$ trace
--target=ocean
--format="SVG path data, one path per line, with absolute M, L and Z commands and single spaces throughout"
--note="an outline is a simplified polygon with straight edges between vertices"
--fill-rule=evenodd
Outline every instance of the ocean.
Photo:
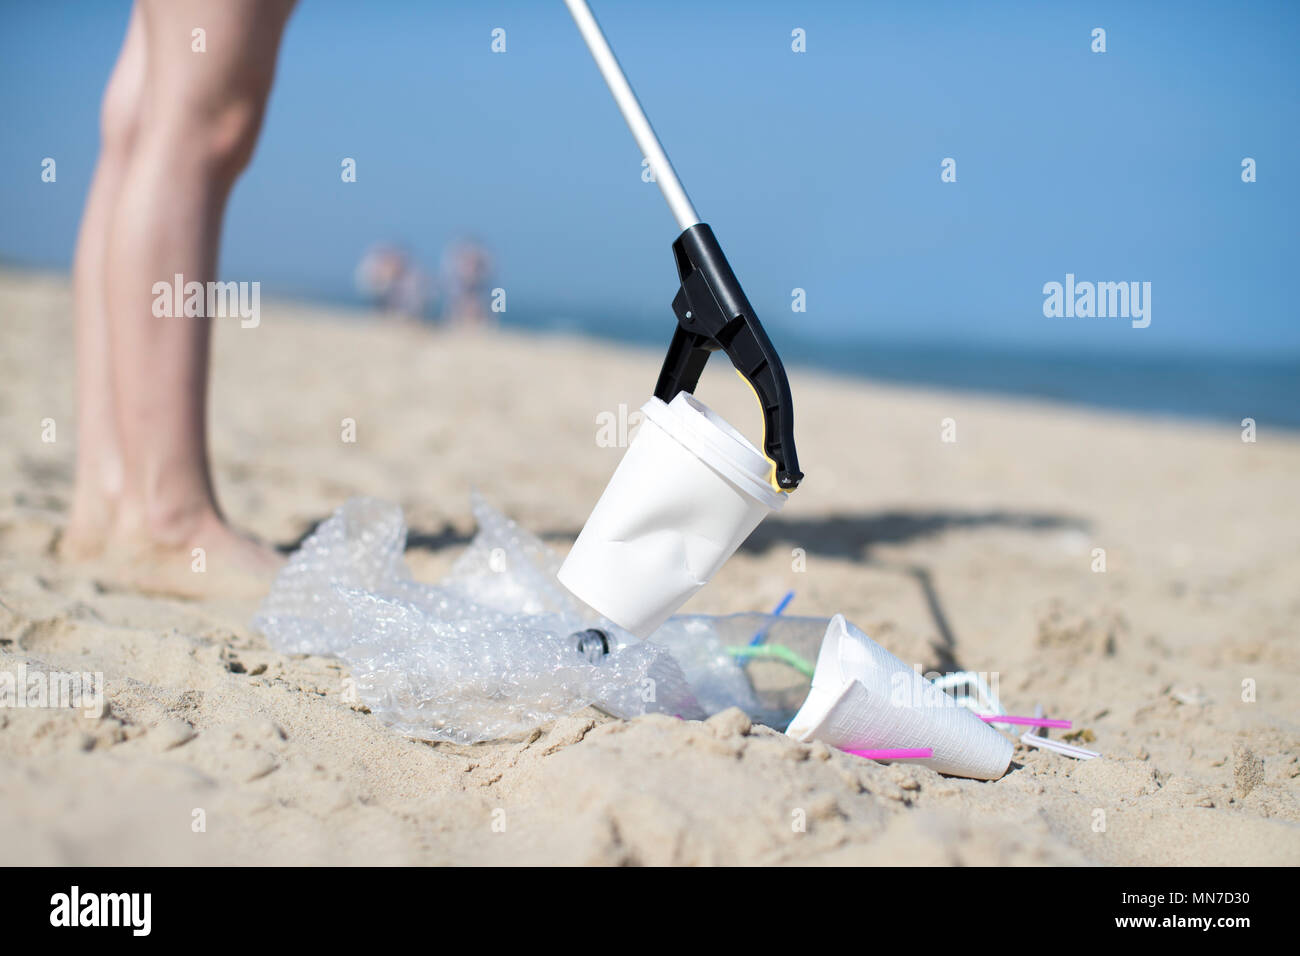
M 1240 430 L 1244 418 L 1254 419 L 1257 428 L 1300 429 L 1300 355 L 1262 358 L 1145 352 L 1137 354 L 1040 350 L 982 345 L 934 345 L 847 338 L 829 343 L 801 336 L 796 329 L 769 329 L 786 366 L 807 366 L 876 381 L 1036 399 L 1064 404 L 1211 422 Z M 540 332 L 559 331 L 666 349 L 674 327 L 670 312 L 661 318 L 610 323 L 605 316 L 520 316 L 510 313 L 501 317 L 504 326 Z

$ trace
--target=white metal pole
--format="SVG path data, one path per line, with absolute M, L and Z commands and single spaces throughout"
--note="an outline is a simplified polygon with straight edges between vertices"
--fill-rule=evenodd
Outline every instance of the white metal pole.
M 606 38 L 585 0 L 564 0 L 573 18 L 643 155 L 649 162 L 657 182 L 682 232 L 701 221 L 691 203 Z

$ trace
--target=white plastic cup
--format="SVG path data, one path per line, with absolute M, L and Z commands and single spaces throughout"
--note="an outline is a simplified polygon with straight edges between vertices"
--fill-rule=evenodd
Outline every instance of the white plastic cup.
M 768 482 L 773 469 L 767 458 L 728 423 L 688 392 L 680 392 L 667 404 L 653 396 L 642 408 L 645 419 L 558 573 L 558 580 L 572 593 L 601 614 L 638 637 L 647 637 L 712 577 L 765 516 L 783 507 L 786 496 Z
M 949 695 L 837 614 L 829 622 L 818 658 L 809 695 L 787 728 L 787 734 L 803 742 L 818 740 L 837 748 L 868 750 L 904 748 L 931 748 L 933 757 L 914 761 L 944 774 L 987 780 L 997 779 L 1005 773 L 1013 752 L 1012 743 Z

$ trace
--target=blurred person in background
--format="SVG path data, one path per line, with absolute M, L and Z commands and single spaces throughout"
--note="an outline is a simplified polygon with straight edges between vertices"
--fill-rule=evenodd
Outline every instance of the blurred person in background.
M 382 242 L 369 249 L 358 265 L 355 278 L 358 290 L 385 313 L 398 318 L 416 320 L 426 318 L 436 291 L 432 278 L 403 248 Z
M 492 323 L 495 317 L 489 309 L 489 282 L 492 270 L 492 261 L 487 249 L 474 239 L 462 237 L 449 244 L 445 250 L 442 264 L 443 286 L 446 291 L 444 318 L 450 325 L 462 327 L 478 327 Z

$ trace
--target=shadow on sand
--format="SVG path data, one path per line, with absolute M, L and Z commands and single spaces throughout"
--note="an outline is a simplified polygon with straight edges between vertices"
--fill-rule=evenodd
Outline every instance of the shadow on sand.
M 951 511 L 910 512 L 891 511 L 865 514 L 838 514 L 812 519 L 788 518 L 778 515 L 765 520 L 740 548 L 745 551 L 762 552 L 775 545 L 783 543 L 802 548 L 808 553 L 840 558 L 867 561 L 872 545 L 905 543 L 920 539 L 937 537 L 951 530 L 990 528 L 1018 529 L 1031 532 L 1086 529 L 1086 522 L 1065 516 L 1039 513 L 998 511 L 967 512 Z
M 406 550 L 423 550 L 436 552 L 449 547 L 462 547 L 469 544 L 473 536 L 459 531 L 450 523 L 446 523 L 441 529 L 426 531 L 414 528 L 408 528 Z M 315 521 L 295 539 L 289 542 L 282 542 L 275 545 L 276 550 L 285 555 L 291 554 L 300 548 L 304 541 L 313 534 L 330 515 L 327 515 Z
M 871 567 L 897 572 L 911 578 L 920 590 L 939 637 L 931 646 L 934 669 L 946 673 L 963 669 L 956 658 L 957 637 L 927 565 L 882 559 L 872 554 L 873 545 L 906 543 L 940 536 L 952 530 L 996 528 L 1037 532 L 1088 529 L 1086 521 L 1062 515 L 997 510 L 976 512 L 946 511 L 907 512 L 903 511 L 842 515 L 805 519 L 774 516 L 760 525 L 740 549 L 751 552 L 762 552 L 779 545 L 803 549 L 807 553 L 855 561 Z

